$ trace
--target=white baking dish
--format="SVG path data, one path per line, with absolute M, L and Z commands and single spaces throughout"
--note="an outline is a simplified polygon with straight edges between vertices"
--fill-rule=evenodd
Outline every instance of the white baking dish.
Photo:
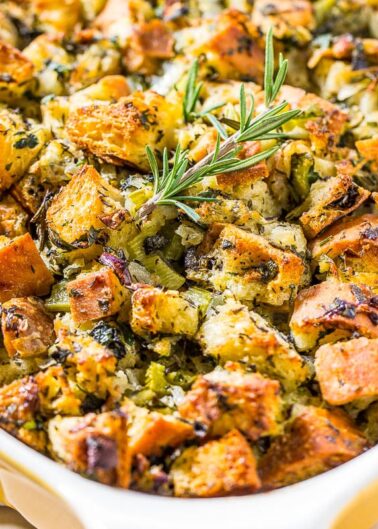
M 343 509 L 359 492 L 378 479 L 378 446 L 342 466 L 309 480 L 272 492 L 246 496 L 209 499 L 189 499 L 167 498 L 108 487 L 88 480 L 70 471 L 31 449 L 0 430 L 0 459 L 17 472 L 0 471 L 0 481 L 7 499 L 30 521 L 36 523 L 37 517 L 41 518 L 41 510 L 56 517 L 54 524 L 38 528 L 45 529 L 243 529 L 330 529 L 338 515 Z M 366 525 L 361 512 L 361 524 L 353 529 L 370 529 L 373 523 Z M 70 507 L 75 520 L 69 513 Z M 378 522 L 378 504 L 377 500 L 377 518 Z M 35 486 L 31 482 L 40 484 Z

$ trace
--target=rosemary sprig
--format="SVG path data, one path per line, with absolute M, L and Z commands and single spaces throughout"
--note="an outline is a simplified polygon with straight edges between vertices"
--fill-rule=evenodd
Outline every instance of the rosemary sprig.
M 162 171 L 160 171 L 156 158 L 150 147 L 145 148 L 154 178 L 154 195 L 138 211 L 138 218 L 146 217 L 158 205 L 174 205 L 183 211 L 195 222 L 199 222 L 200 216 L 183 201 L 210 201 L 216 199 L 202 196 L 189 196 L 182 193 L 206 177 L 248 168 L 270 157 L 278 150 L 279 146 L 268 149 L 245 159 L 238 158 L 241 148 L 241 144 L 247 141 L 275 140 L 285 138 L 285 134 L 276 131 L 281 126 L 301 114 L 300 110 L 284 110 L 287 105 L 286 101 L 271 107 L 285 79 L 287 70 L 287 61 L 280 56 L 278 73 L 274 80 L 274 55 L 272 30 L 268 31 L 266 39 L 266 57 L 264 82 L 266 110 L 254 118 L 254 97 L 250 94 L 250 104 L 248 108 L 244 85 L 241 85 L 240 96 L 240 122 L 234 122 L 230 127 L 239 129 L 232 136 L 228 137 L 224 127 L 215 119 L 222 129 L 222 134 L 215 123 L 218 134 L 215 150 L 193 166 L 189 167 L 188 153 L 177 146 L 171 169 L 169 165 L 167 148 L 163 153 Z M 194 111 L 203 84 L 195 85 L 198 72 L 198 63 L 194 63 L 188 78 L 187 89 L 185 93 L 184 113 L 189 119 Z M 225 140 L 221 145 L 220 138 Z
M 198 103 L 203 84 L 202 82 L 197 82 L 199 66 L 198 60 L 196 59 L 188 72 L 188 76 L 183 99 L 183 115 L 185 123 L 189 123 L 199 117 L 206 118 L 216 128 L 222 139 L 227 139 L 228 135 L 222 124 L 219 121 L 211 112 L 224 106 L 224 103 L 218 103 L 200 112 L 196 112 L 197 103 Z

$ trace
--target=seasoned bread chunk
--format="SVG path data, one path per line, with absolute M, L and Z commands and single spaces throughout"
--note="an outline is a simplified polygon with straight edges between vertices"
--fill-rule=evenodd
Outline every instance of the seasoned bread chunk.
M 311 350 L 321 338 L 324 341 L 335 341 L 339 338 L 347 337 L 354 333 L 371 338 L 378 338 L 378 309 L 372 292 L 368 287 L 351 283 L 341 283 L 330 279 L 301 291 L 294 304 L 294 310 L 290 322 L 291 332 L 298 350 Z
M 0 302 L 4 302 L 16 297 L 35 295 L 38 296 L 48 294 L 53 283 L 53 278 L 51 273 L 46 266 L 40 255 L 34 242 L 29 233 L 27 233 L 12 240 L 3 237 L 0 242 Z
M 94 167 L 85 165 L 53 199 L 46 213 L 46 219 L 49 230 L 50 237 L 56 245 L 67 249 L 84 248 L 94 244 L 106 241 L 109 236 L 109 229 L 117 229 L 127 217 L 127 212 L 122 208 L 121 195 L 119 191 L 108 183 L 97 171 Z
M 343 405 L 358 400 L 368 401 L 378 398 L 378 339 L 369 339 L 364 337 L 334 344 L 326 344 L 317 349 L 315 360 L 316 375 L 320 385 L 322 396 L 330 405 Z
M 223 361 L 245 361 L 256 366 L 258 370 L 271 376 L 279 378 L 286 387 L 291 387 L 301 384 L 309 375 L 309 369 L 305 362 L 290 344 L 287 339 L 273 328 L 259 315 L 240 303 L 230 300 L 225 305 L 221 305 L 208 314 L 199 331 L 197 337 L 205 353 Z
M 254 492 L 260 488 L 260 480 L 256 470 L 256 462 L 255 457 L 245 438 L 237 430 L 233 430 L 220 439 L 208 442 L 200 447 L 191 447 L 185 450 L 175 462 L 171 471 L 176 496 L 191 497 L 211 497 Z
M 0 427 L 7 431 L 27 444 L 40 451 L 45 451 L 46 440 L 44 431 L 39 428 L 38 421 L 39 404 L 38 385 L 33 377 L 24 377 L 0 388 Z
M 205 429 L 210 437 L 222 435 L 234 428 L 238 429 L 251 440 L 255 440 L 264 435 L 275 435 L 278 430 L 278 421 L 280 417 L 281 403 L 279 393 L 279 385 L 277 381 L 265 378 L 259 374 L 243 372 L 237 364 L 228 363 L 225 369 L 217 369 L 210 373 L 198 377 L 192 388 L 186 395 L 184 400 L 179 406 L 179 412 L 183 418 L 200 423 Z
M 259 471 L 264 489 L 272 489 L 300 481 L 330 469 L 358 455 L 368 447 L 367 441 L 362 434 L 350 421 L 347 415 L 339 411 L 332 411 L 312 406 L 301 407 L 288 426 L 287 431 L 280 437 L 274 440 L 268 451 L 262 458 L 259 465 Z
M 12 357 L 18 355 L 23 358 L 38 356 L 46 353 L 48 348 L 53 344 L 55 337 L 53 321 L 50 315 L 45 311 L 43 303 L 36 298 L 14 298 L 2 304 L 1 317 L 1 328 L 5 347 L 9 356 Z
M 317 181 L 311 187 L 309 196 L 306 200 L 305 205 L 308 204 L 309 208 L 300 216 L 299 220 L 305 234 L 310 239 L 316 237 L 321 231 L 329 226 L 334 222 L 358 208 L 370 195 L 369 191 L 361 187 L 357 186 L 349 175 L 345 175 L 333 177 L 325 181 Z
M 207 281 L 217 290 L 222 291 L 228 289 L 234 294 L 237 299 L 252 300 L 280 306 L 294 297 L 299 287 L 305 280 L 305 267 L 302 259 L 292 252 L 279 249 L 270 244 L 264 237 L 244 230 L 232 225 L 220 225 L 214 225 L 204 242 L 199 248 L 197 261 L 192 268 L 187 268 L 187 274 L 190 279 L 200 281 Z
M 160 454 L 164 448 L 171 447 L 176 447 L 194 436 L 194 430 L 191 424 L 173 415 L 165 415 L 156 411 L 150 411 L 146 408 L 135 406 L 132 401 L 127 399 L 123 404 L 122 408 L 128 415 L 128 425 L 129 448 L 132 455 L 141 454 L 147 456 Z
M 48 432 L 52 453 L 57 459 L 62 461 L 75 471 L 86 474 L 103 483 L 115 485 L 125 488 L 129 486 L 130 474 L 130 460 L 127 439 L 127 417 L 120 412 L 114 411 L 97 415 L 90 413 L 83 417 L 70 417 L 64 418 L 59 416 L 49 421 Z
M 76 323 L 82 323 L 87 321 L 101 319 L 115 314 L 119 312 L 126 301 L 129 297 L 128 291 L 123 287 L 115 273 L 109 268 L 105 267 L 97 271 L 80 275 L 74 280 L 68 283 L 66 288 L 69 296 L 71 312 L 73 319 Z
M 130 96 L 122 99 L 115 103 L 90 105 L 82 107 L 71 113 L 66 125 L 67 132 L 71 140 L 82 148 L 110 163 L 127 164 L 145 171 L 149 169 L 148 160 L 145 153 L 146 144 L 157 152 L 170 145 L 172 140 L 172 129 L 178 117 L 175 111 L 161 95 L 151 92 L 136 92 Z
M 196 333 L 198 326 L 198 310 L 187 300 L 181 296 L 179 292 L 171 290 L 166 291 L 145 285 L 139 288 L 132 294 L 132 305 L 131 326 L 133 331 L 140 336 L 159 333 L 168 334 L 182 334 L 188 336 L 192 336 Z

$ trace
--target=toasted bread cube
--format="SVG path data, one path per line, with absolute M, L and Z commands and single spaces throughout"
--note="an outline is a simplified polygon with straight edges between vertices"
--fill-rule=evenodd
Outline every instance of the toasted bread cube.
M 75 25 L 80 21 L 82 5 L 80 0 L 31 0 L 31 5 L 33 14 L 36 18 L 38 28 L 42 31 L 47 32 L 56 33 L 63 32 L 63 33 L 72 31 Z
M 351 422 L 348 416 L 339 410 L 332 411 L 312 406 L 302 407 L 289 425 L 285 434 L 274 440 L 267 453 L 262 457 L 259 467 L 259 471 L 264 489 L 272 489 L 300 481 L 321 473 L 349 460 L 358 455 L 368 447 L 367 441 L 362 434 Z
M 108 37 L 117 37 L 123 48 L 129 41 L 132 29 L 136 24 L 145 22 L 154 16 L 154 12 L 150 3 L 145 0 L 108 0 L 104 8 L 97 17 L 94 22 L 94 26 L 100 30 L 102 34 Z
M 234 301 L 229 301 L 224 305 L 218 306 L 215 313 L 208 314 L 197 335 L 204 353 L 222 361 L 244 361 L 254 364 L 259 371 L 274 377 L 278 377 L 286 387 L 292 387 L 303 383 L 310 374 L 307 364 L 284 337 L 272 327 L 258 314 L 248 310 L 246 306 Z
M 256 468 L 256 462 L 255 457 L 245 438 L 237 430 L 233 430 L 220 439 L 208 442 L 200 447 L 191 447 L 185 450 L 173 465 L 171 472 L 173 480 L 175 496 L 184 497 L 211 497 L 254 492 L 260 488 L 261 484 Z
M 17 49 L 6 43 L 0 40 L 0 98 L 7 100 L 11 97 L 20 96 L 27 90 L 33 77 L 34 69 L 32 62 Z
M 263 77 L 264 65 L 264 54 L 258 33 L 251 24 L 248 15 L 235 9 L 230 9 L 222 12 L 216 19 L 214 27 L 217 28 L 204 51 L 208 52 L 207 57 L 209 62 L 219 73 L 221 78 L 241 78 L 246 77 L 260 83 Z M 242 46 L 239 44 L 243 42 Z
M 116 371 L 117 359 L 113 352 L 94 340 L 91 336 L 85 335 L 75 335 L 65 331 L 57 331 L 58 341 L 53 352 L 59 358 L 62 350 L 64 353 L 63 357 L 66 372 L 75 380 L 77 384 L 84 393 L 88 393 L 95 394 L 98 398 L 103 399 L 107 398 L 110 394 L 116 399 L 120 397 L 118 388 L 114 384 L 114 375 Z
M 68 283 L 66 288 L 70 299 L 70 306 L 73 319 L 76 323 L 81 323 L 93 320 L 101 319 L 115 314 L 119 312 L 129 296 L 128 291 L 123 287 L 115 273 L 109 268 L 105 267 L 97 271 L 80 275 L 74 280 Z
M 336 272 L 340 280 L 344 281 L 348 281 L 369 286 L 376 292 L 378 288 L 378 215 L 366 214 L 359 217 L 352 217 L 338 223 L 327 230 L 315 239 L 310 246 L 312 252 L 312 256 L 315 261 L 322 263 L 324 256 L 333 259 L 336 266 Z
M 316 375 L 319 382 L 323 398 L 332 405 L 343 405 L 361 398 L 366 402 L 372 399 L 378 398 L 378 339 L 368 339 L 364 337 L 334 344 L 326 344 L 317 349 L 315 360 Z
M 1 242 L 0 251 L 0 302 L 4 302 L 16 297 L 35 295 L 39 296 L 48 294 L 53 283 L 53 276 L 46 266 L 40 255 L 34 242 L 29 233 L 27 233 L 12 240 L 4 238 Z
M 279 394 L 279 385 L 278 381 L 265 378 L 259 374 L 243 372 L 237 364 L 228 363 L 225 369 L 217 369 L 208 374 L 197 377 L 192 389 L 187 393 L 184 400 L 179 406 L 180 415 L 185 419 L 198 422 L 207 430 L 209 436 L 216 436 L 223 435 L 235 427 L 251 440 L 255 440 L 262 436 L 277 434 L 281 408 L 281 402 Z
M 369 161 L 377 161 L 378 157 L 378 135 L 376 135 L 371 138 L 356 141 L 355 145 L 358 151 L 362 157 Z
M 141 336 L 160 333 L 167 334 L 182 334 L 188 336 L 194 336 L 198 327 L 198 310 L 187 300 L 181 296 L 179 292 L 171 290 L 165 291 L 158 288 L 147 286 L 143 286 L 135 291 L 132 296 L 132 314 L 130 323 L 133 331 L 137 334 Z
M 289 38 L 295 36 L 297 31 L 304 28 L 310 31 L 315 28 L 315 19 L 313 6 L 309 0 L 297 0 L 293 3 L 292 0 L 256 0 L 254 5 L 252 21 L 266 33 L 271 26 L 274 28 L 274 35 L 278 38 Z M 311 36 L 310 32 L 308 41 Z
M 365 252 L 372 246 L 378 247 L 378 215 L 366 214 L 361 216 L 348 218 L 343 220 L 330 228 L 312 241 L 310 248 L 313 259 L 318 260 L 322 255 L 326 255 L 332 259 L 334 259 L 345 253 L 349 252 L 353 254 L 361 254 Z
M 292 252 L 281 250 L 271 245 L 264 237 L 244 230 L 232 225 L 214 225 L 198 250 L 199 258 L 199 264 L 187 270 L 188 279 L 210 282 L 216 290 L 222 291 L 228 289 L 234 294 L 237 299 L 254 300 L 274 305 L 281 305 L 291 300 L 305 280 L 305 267 L 302 259 Z
M 36 420 L 36 416 L 39 410 L 39 406 L 38 385 L 33 377 L 29 376 L 15 381 L 0 388 L 0 427 L 7 431 L 25 443 L 40 451 L 44 451 L 46 441 L 44 431 L 39 429 Z
M 341 136 L 345 129 L 348 117 L 346 112 L 342 111 L 337 105 L 312 93 L 307 93 L 302 89 L 284 85 L 280 91 L 279 98 L 288 102 L 292 108 L 297 108 L 310 113 L 311 117 L 305 120 L 304 127 L 308 134 L 313 150 L 318 153 L 323 153 L 335 150 Z M 350 164 L 346 161 L 341 164 Z
M 127 419 L 125 415 L 117 411 L 98 414 L 89 413 L 83 417 L 57 417 L 49 421 L 48 432 L 52 454 L 58 459 L 77 472 L 83 473 L 105 484 L 114 485 L 124 488 L 128 488 L 130 479 L 130 461 L 127 437 Z
M 83 412 L 82 403 L 85 399 L 78 391 L 77 382 L 74 376 L 67 377 L 66 366 L 58 365 L 54 365 L 35 374 L 35 380 L 38 386 L 39 398 L 39 405 L 42 415 L 46 417 L 54 416 L 58 414 L 73 416 L 78 415 Z
M 108 39 L 96 39 L 84 52 L 77 55 L 76 59 L 69 78 L 70 92 L 75 92 L 98 82 L 105 76 L 113 76 L 120 73 L 121 69 L 121 56 L 118 44 Z M 128 92 L 123 95 L 129 95 L 129 90 Z
M 370 192 L 365 189 L 354 184 L 351 175 L 344 174 L 340 176 L 332 177 L 325 181 L 319 180 L 311 186 L 310 193 L 305 202 L 308 208 L 300 217 L 299 220 L 305 234 L 310 239 L 315 237 L 323 230 L 339 219 L 355 210 L 370 196 Z
M 16 200 L 11 195 L 6 195 L 0 202 L 0 235 L 12 238 L 22 235 L 27 232 L 26 226 L 28 219 L 28 215 Z
M 128 425 L 129 447 L 130 451 L 133 455 L 140 454 L 147 456 L 154 455 L 159 455 L 164 448 L 169 447 L 177 447 L 188 439 L 194 436 L 194 430 L 192 425 L 178 417 L 171 415 L 167 415 L 154 411 L 150 411 L 146 408 L 138 407 L 131 401 L 127 399 L 123 404 L 122 409 L 128 415 Z
M 49 132 L 40 125 L 35 124 L 30 119 L 26 125 L 20 114 L 5 108 L 0 110 L 0 150 L 2 154 L 0 161 L 0 193 L 11 187 L 11 185 L 21 178 L 33 160 L 37 155 L 49 137 Z
M 158 152 L 171 145 L 173 128 L 178 118 L 176 108 L 163 97 L 152 91 L 145 92 L 135 92 L 128 97 L 121 99 L 115 103 L 96 105 L 88 105 L 73 111 L 70 115 L 66 125 L 69 138 L 80 147 L 110 163 L 131 165 L 145 171 L 149 170 L 149 166 L 145 151 L 146 144 Z
M 298 350 L 309 350 L 316 346 L 317 342 L 321 339 L 325 342 L 331 342 L 343 337 L 347 337 L 356 332 L 363 336 L 371 338 L 378 338 L 378 309 L 375 305 L 372 292 L 368 287 L 351 283 L 342 283 L 332 280 L 328 280 L 321 283 L 302 290 L 297 297 L 290 323 L 291 332 Z
M 120 191 L 112 186 L 91 166 L 84 166 L 59 193 L 53 199 L 46 213 L 46 219 L 51 240 L 59 247 L 78 248 L 87 248 L 98 243 L 105 242 L 109 237 L 111 232 L 120 229 L 124 223 L 128 224 L 129 216 L 122 206 Z
M 52 318 L 45 311 L 43 303 L 36 298 L 14 298 L 2 304 L 1 319 L 1 328 L 3 335 L 4 345 L 9 356 L 12 357 L 17 354 L 23 358 L 38 356 L 46 353 L 49 346 L 53 344 L 55 337 L 53 322 Z
M 156 72 L 160 64 L 159 60 L 172 58 L 174 55 L 173 48 L 174 40 L 168 26 L 162 21 L 158 19 L 153 20 L 136 25 L 125 52 L 124 62 L 126 67 L 129 72 L 136 72 L 140 74 L 152 74 Z

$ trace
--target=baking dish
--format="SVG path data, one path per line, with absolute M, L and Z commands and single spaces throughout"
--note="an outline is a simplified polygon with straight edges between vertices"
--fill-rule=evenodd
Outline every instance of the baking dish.
M 257 495 L 197 500 L 159 497 L 136 492 L 111 488 L 88 480 L 64 468 L 16 440 L 6 433 L 0 430 L 0 463 L 8 470 L 0 470 L 0 482 L 5 500 L 20 511 L 26 519 L 35 525 L 42 516 L 51 525 L 37 525 L 38 529 L 167 529 L 179 527 L 183 529 L 216 527 L 223 529 L 352 529 L 345 526 L 345 520 L 352 519 L 349 513 L 337 521 L 340 514 L 360 492 L 374 483 L 375 487 L 369 493 L 370 503 L 357 503 L 353 519 L 358 519 L 358 526 L 354 525 L 353 529 L 371 529 L 378 518 L 378 508 L 373 509 L 378 492 L 378 446 L 337 468 L 303 482 L 278 490 Z

